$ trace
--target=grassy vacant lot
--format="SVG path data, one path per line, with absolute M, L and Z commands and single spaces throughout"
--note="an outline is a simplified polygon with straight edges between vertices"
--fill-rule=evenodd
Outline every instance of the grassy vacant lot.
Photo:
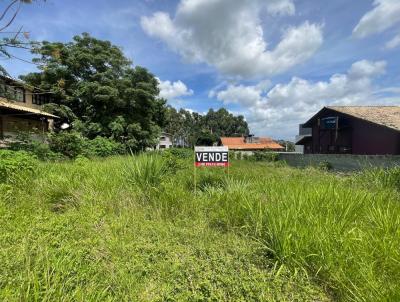
M 230 180 L 219 168 L 198 172 L 199 187 L 195 196 L 193 187 L 191 159 L 182 160 L 171 157 L 154 156 L 122 157 L 91 161 L 81 159 L 74 162 L 58 163 L 39 163 L 31 172 L 17 173 L 0 186 L 0 301 L 400 301 L 400 170 L 368 172 L 345 176 L 311 169 L 297 170 L 279 164 L 239 161 L 232 163 Z

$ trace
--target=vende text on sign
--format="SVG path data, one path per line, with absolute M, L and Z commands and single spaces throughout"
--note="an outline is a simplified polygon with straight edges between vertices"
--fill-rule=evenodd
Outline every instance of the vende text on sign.
M 215 166 L 224 167 L 229 166 L 229 151 L 228 147 L 195 147 L 195 165 L 198 166 Z

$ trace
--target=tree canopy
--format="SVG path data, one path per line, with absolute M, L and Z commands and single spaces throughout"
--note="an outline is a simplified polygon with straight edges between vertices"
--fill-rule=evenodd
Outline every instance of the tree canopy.
M 247 123 L 242 115 L 235 116 L 223 108 L 216 111 L 210 109 L 207 114 L 203 115 L 195 112 L 190 112 L 181 108 L 178 112 L 175 108 L 169 107 L 167 113 L 165 131 L 171 134 L 174 140 L 180 142 L 184 141 L 188 146 L 201 145 L 211 145 L 217 142 L 220 137 L 227 136 L 231 136 L 235 137 L 247 135 L 249 134 L 249 129 Z
M 161 130 L 165 123 L 166 100 L 158 98 L 159 92 L 157 79 L 143 67 L 133 67 L 131 62 L 124 55 L 121 49 L 107 41 L 99 40 L 86 33 L 74 37 L 72 42 L 67 43 L 51 42 L 44 41 L 39 47 L 34 48 L 33 53 L 37 55 L 34 62 L 39 64 L 40 71 L 20 77 L 26 82 L 46 92 L 52 92 L 55 96 L 53 103 L 47 105 L 47 110 L 62 117 L 62 121 L 72 124 L 74 129 L 82 133 L 85 137 L 92 138 L 99 136 L 108 137 L 124 143 L 133 150 L 137 150 L 154 145 Z

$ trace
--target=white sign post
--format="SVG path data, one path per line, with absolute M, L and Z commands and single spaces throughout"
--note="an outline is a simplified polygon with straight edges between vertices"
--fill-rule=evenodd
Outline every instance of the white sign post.
M 228 177 L 229 175 L 229 147 L 195 147 L 194 157 L 194 189 L 196 193 L 197 184 L 196 183 L 196 167 L 228 167 Z

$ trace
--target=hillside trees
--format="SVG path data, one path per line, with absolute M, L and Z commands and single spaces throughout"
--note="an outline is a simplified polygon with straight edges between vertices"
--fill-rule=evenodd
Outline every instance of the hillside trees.
M 86 33 L 74 37 L 72 42 L 67 43 L 43 42 L 41 46 L 34 49 L 33 53 L 37 55 L 34 62 L 39 64 L 39 72 L 29 74 L 21 77 L 26 82 L 45 91 L 51 91 L 56 96 L 53 103 L 46 106 L 47 110 L 63 118 L 61 122 L 72 124 L 73 128 L 88 138 L 94 138 L 98 136 L 110 138 L 123 143 L 133 150 L 138 150 L 155 145 L 161 129 L 165 124 L 165 100 L 159 98 L 158 80 L 144 68 L 138 66 L 134 67 L 119 48 L 108 41 L 99 40 Z
M 174 140 L 184 140 L 188 146 L 201 145 L 211 145 L 219 140 L 219 138 L 223 136 L 243 136 L 249 134 L 249 130 L 248 125 L 243 116 L 235 116 L 223 108 L 216 111 L 211 108 L 205 116 L 195 112 L 190 112 L 186 110 L 182 109 L 178 111 L 176 109 L 169 107 L 167 111 L 167 118 L 165 130 L 172 135 Z

